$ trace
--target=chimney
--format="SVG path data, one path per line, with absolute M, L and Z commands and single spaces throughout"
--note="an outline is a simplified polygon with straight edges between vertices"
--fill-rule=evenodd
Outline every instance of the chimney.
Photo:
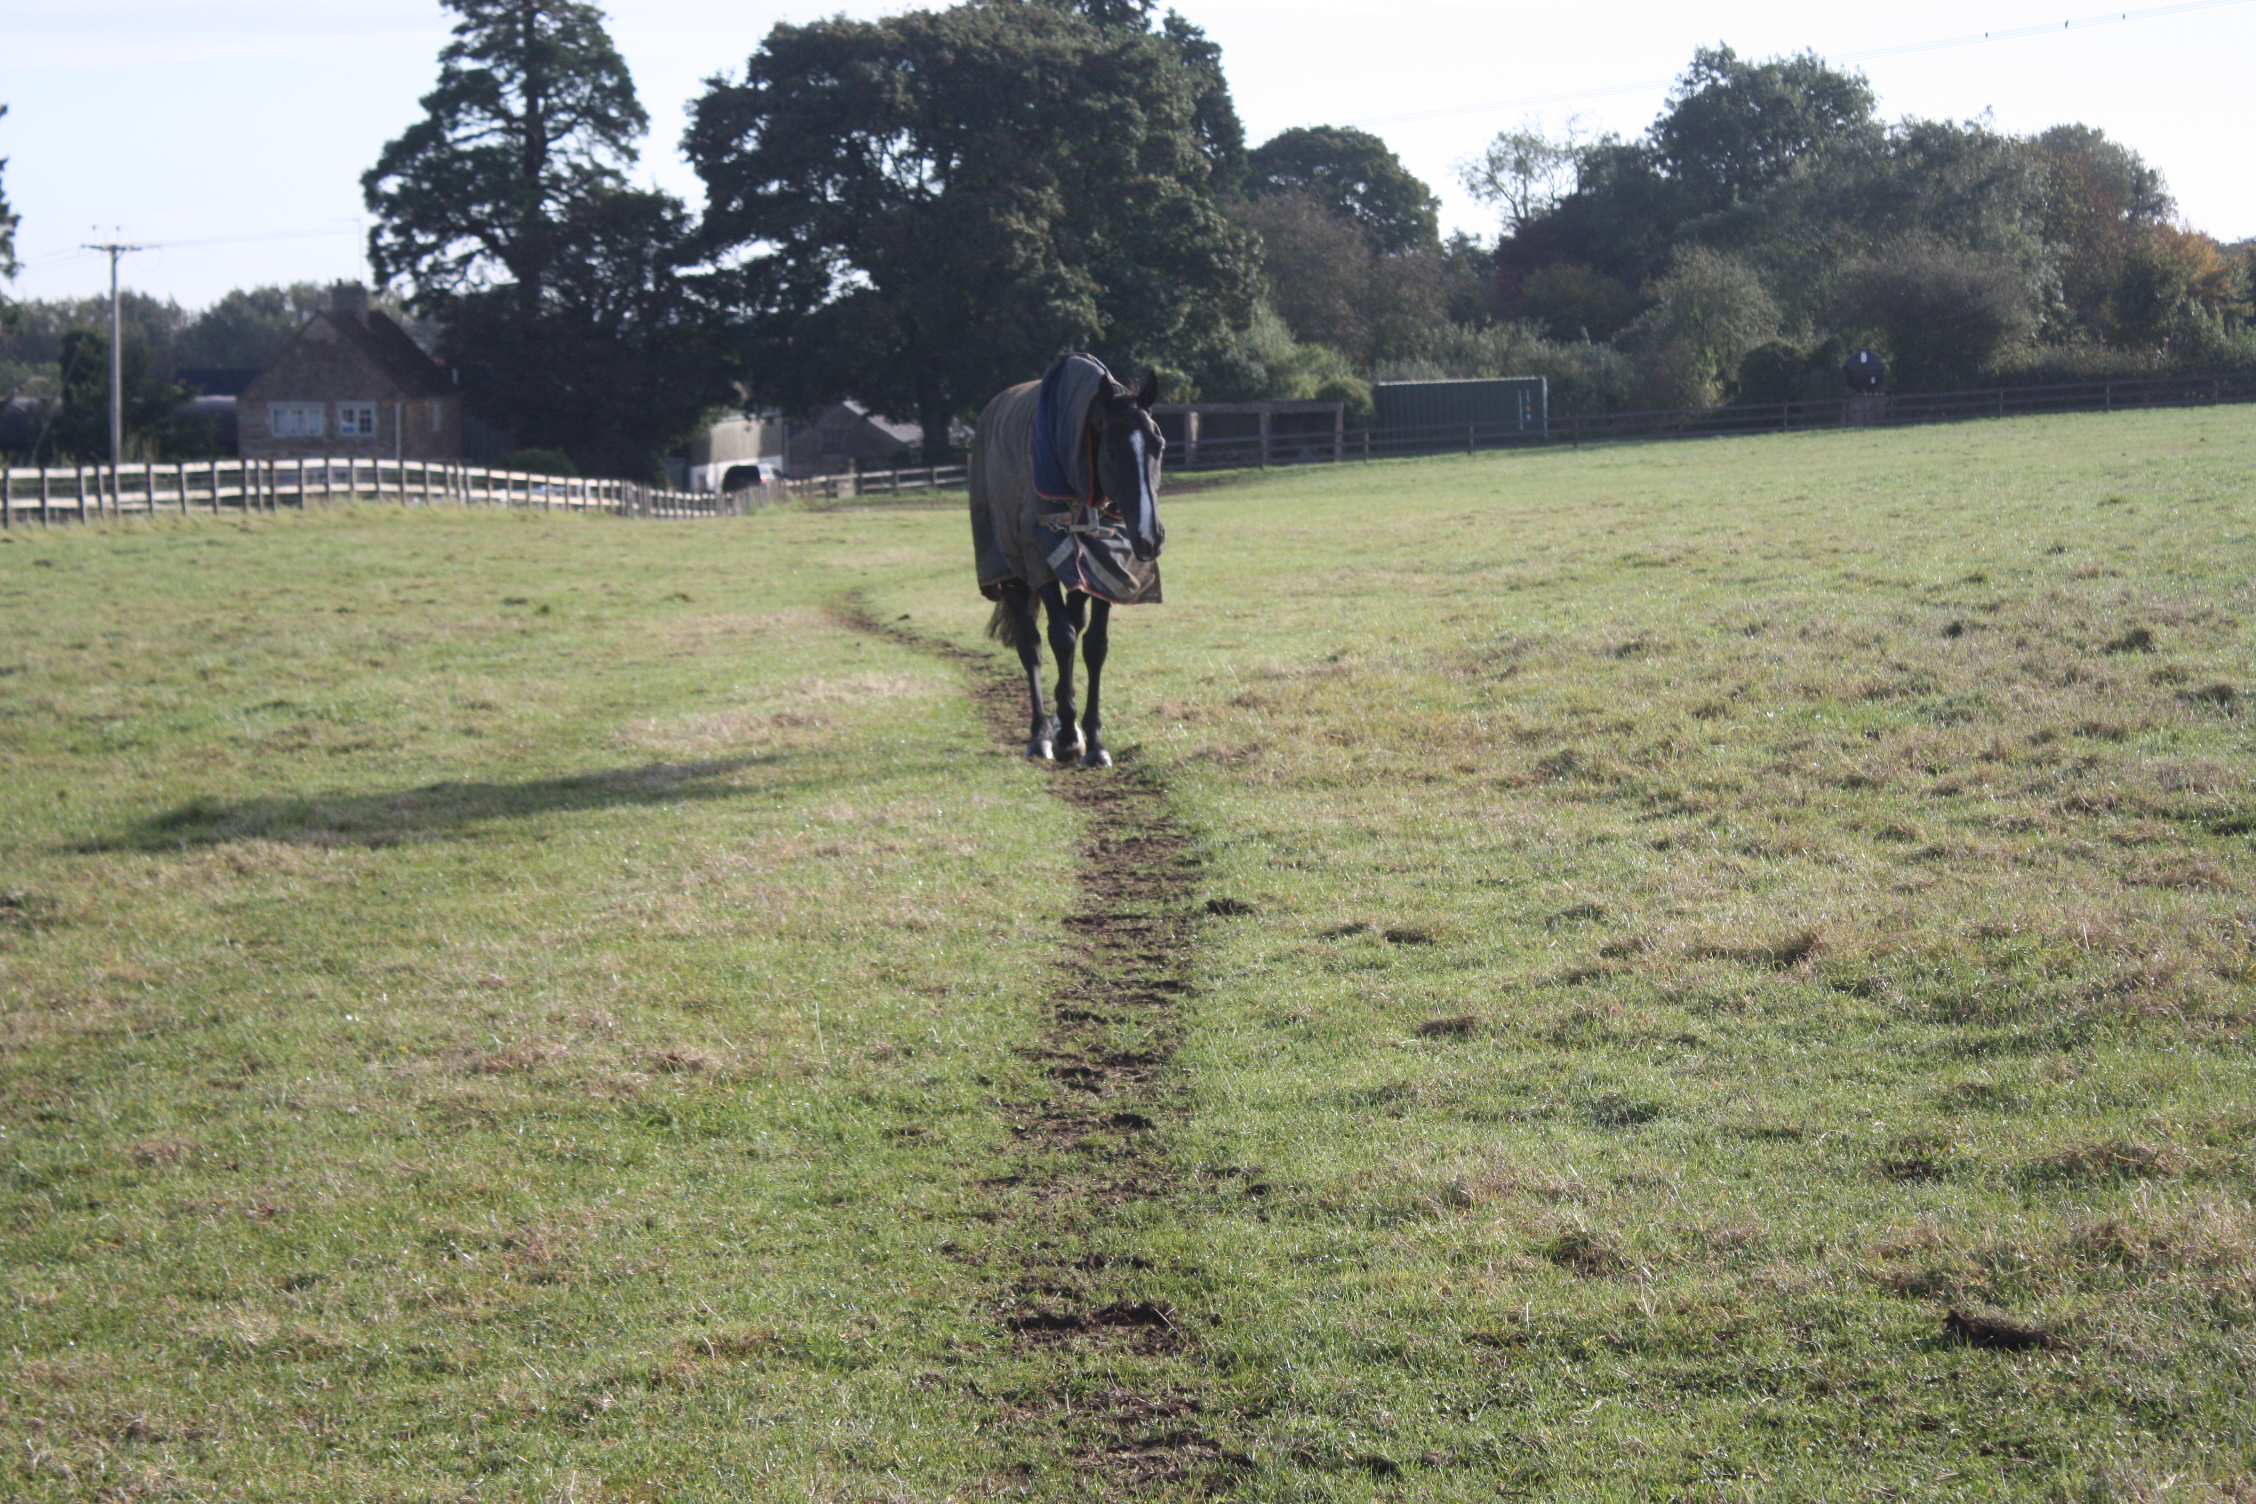
M 333 285 L 332 293 L 332 311 L 363 325 L 367 322 L 369 306 L 367 289 L 360 282 L 340 282 Z

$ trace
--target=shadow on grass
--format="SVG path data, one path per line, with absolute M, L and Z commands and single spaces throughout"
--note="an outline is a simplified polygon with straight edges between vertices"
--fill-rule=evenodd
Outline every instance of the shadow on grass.
M 72 846 L 76 853 L 180 850 L 252 839 L 313 846 L 378 848 L 445 836 L 481 821 L 732 797 L 744 791 L 729 776 L 753 763 L 751 757 L 681 763 L 661 762 L 516 783 L 477 781 L 441 782 L 396 792 L 251 799 L 229 804 L 201 797 L 141 820 L 121 834 Z

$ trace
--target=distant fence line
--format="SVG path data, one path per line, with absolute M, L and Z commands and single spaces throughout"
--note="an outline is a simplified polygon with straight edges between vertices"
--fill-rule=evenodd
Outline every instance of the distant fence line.
M 788 501 L 899 494 L 963 483 L 964 466 L 938 467 L 776 480 L 723 493 L 674 491 L 626 481 L 557 476 L 432 461 L 312 458 L 267 460 L 247 459 L 0 469 L 0 528 L 117 517 L 270 512 L 358 498 L 412 505 L 458 504 L 591 512 L 650 518 L 684 518 L 735 515 Z
M 2122 379 L 1704 408 L 1612 413 L 1554 414 L 1543 429 L 1506 420 L 1406 427 L 1200 438 L 1194 467 L 1171 454 L 1171 469 L 1243 468 L 1519 447 L 1872 426 L 1898 426 L 1991 417 L 2256 402 L 2256 371 L 2192 376 Z
M 782 479 L 721 493 L 673 491 L 626 481 L 563 477 L 441 462 L 318 458 L 298 460 L 225 460 L 0 469 L 0 527 L 125 516 L 271 511 L 357 497 L 408 504 L 488 505 L 660 518 L 725 517 L 791 501 L 893 496 L 965 484 L 964 465 Z M 1201 438 L 1195 467 L 1177 459 L 1175 469 L 1248 468 L 1499 448 L 1947 422 L 1975 418 L 2256 402 L 2255 371 L 1640 412 L 1554 415 L 1542 431 L 1504 422 Z

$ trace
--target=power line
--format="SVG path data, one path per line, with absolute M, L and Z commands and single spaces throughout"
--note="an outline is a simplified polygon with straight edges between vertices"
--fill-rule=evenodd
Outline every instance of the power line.
M 156 251 L 347 235 L 358 236 L 362 231 L 357 224 L 342 224 L 324 228 L 287 230 L 150 243 L 130 248 L 136 250 Z M 39 267 L 78 258 L 89 252 L 100 252 L 104 247 L 83 245 L 59 249 L 24 258 L 27 267 Z
M 2256 0 L 2182 0 L 2176 3 L 1979 33 L 1878 47 L 1828 56 L 1827 63 L 1847 64 L 2105 26 L 2164 18 L 2193 12 L 2249 4 Z M 1426 109 L 1348 122 L 1364 128 L 1428 121 L 1464 115 L 1540 107 L 1666 89 L 1676 80 L 1662 79 L 1600 86 L 1507 100 Z

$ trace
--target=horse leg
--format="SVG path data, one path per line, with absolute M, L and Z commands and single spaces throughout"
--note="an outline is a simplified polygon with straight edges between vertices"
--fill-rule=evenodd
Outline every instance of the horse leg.
M 1086 708 L 1082 723 L 1084 748 L 1080 762 L 1085 768 L 1109 767 L 1114 759 L 1101 742 L 1101 677 L 1108 650 L 1108 632 L 1111 603 L 1101 598 L 1092 598 L 1090 617 L 1082 639 L 1083 656 L 1087 672 Z
M 1082 736 L 1075 719 L 1074 662 L 1082 628 L 1082 604 L 1086 598 L 1078 591 L 1068 592 L 1054 580 L 1041 588 L 1041 598 L 1047 614 L 1049 644 L 1059 669 L 1055 701 L 1058 740 L 1052 756 L 1060 762 L 1071 760 L 1082 752 Z
M 1022 581 L 1011 579 L 1000 583 L 1001 600 L 1012 620 L 1015 641 L 1028 683 L 1032 708 L 1031 729 L 1025 755 L 1030 761 L 1051 761 L 1055 726 L 1045 708 L 1039 674 L 1039 631 L 1035 617 L 1033 596 Z

